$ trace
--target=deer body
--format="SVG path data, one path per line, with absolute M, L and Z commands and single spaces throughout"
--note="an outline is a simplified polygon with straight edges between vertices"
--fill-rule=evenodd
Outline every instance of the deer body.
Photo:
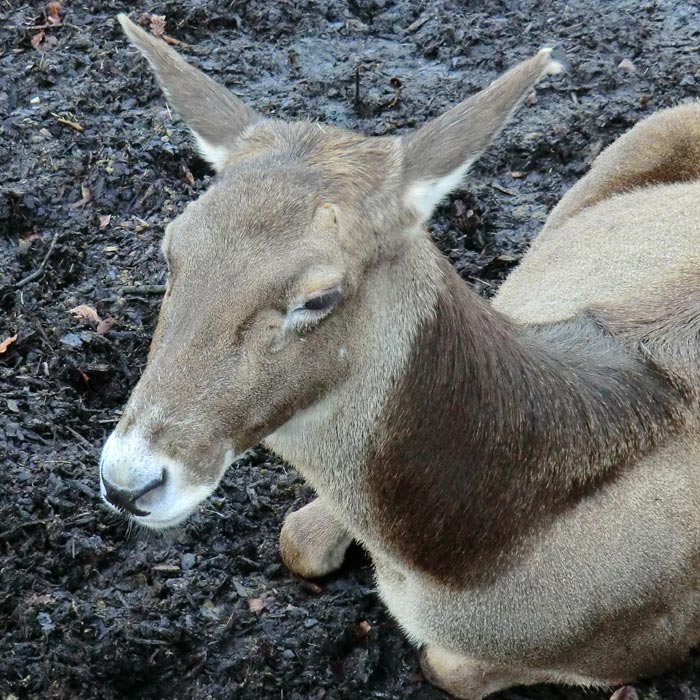
M 261 440 L 303 473 L 320 497 L 285 520 L 280 539 L 282 559 L 299 575 L 319 576 L 338 568 L 352 539 L 362 542 L 374 561 L 379 593 L 409 638 L 420 647 L 427 678 L 461 698 L 475 700 L 509 685 L 545 682 L 613 685 L 653 671 L 682 656 L 700 637 L 700 449 L 697 400 L 700 293 L 697 183 L 700 169 L 699 107 L 689 104 L 645 121 L 600 156 L 589 175 L 565 196 L 528 254 L 490 305 L 468 289 L 425 236 L 423 224 L 543 73 L 557 71 L 546 50 L 513 69 L 483 91 L 406 138 L 369 139 L 332 128 L 265 120 L 123 17 L 125 32 L 149 60 L 170 100 L 191 127 L 202 151 L 220 173 L 219 181 L 168 228 L 163 246 L 171 274 L 146 370 L 102 455 L 101 478 L 104 500 L 153 528 L 178 524 L 212 491 L 235 456 Z

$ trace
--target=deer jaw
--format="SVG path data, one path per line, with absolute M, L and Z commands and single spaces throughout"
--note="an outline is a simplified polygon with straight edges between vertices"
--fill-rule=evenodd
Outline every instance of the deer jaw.
M 439 200 L 460 182 L 464 173 L 543 74 L 558 71 L 547 50 L 515 67 L 491 86 L 405 138 L 367 138 L 329 127 L 264 119 L 184 61 L 174 51 L 121 16 L 120 21 L 130 39 L 149 60 L 170 102 L 188 123 L 204 156 L 209 158 L 220 175 L 216 183 L 169 226 L 162 246 L 171 273 L 146 369 L 101 459 L 102 491 L 108 502 L 131 513 L 141 523 L 157 527 L 179 522 L 215 488 L 232 458 L 270 435 L 283 453 L 298 454 L 298 445 L 312 442 L 305 415 L 332 415 L 326 408 L 350 397 L 376 373 L 385 383 L 396 380 L 422 319 L 430 317 L 440 275 L 431 281 L 436 256 L 421 226 Z M 357 456 L 381 407 L 385 391 L 380 385 L 372 402 L 354 408 L 363 414 L 355 448 Z M 290 439 L 300 425 L 307 423 L 306 435 Z M 341 399 L 344 387 L 355 387 Z

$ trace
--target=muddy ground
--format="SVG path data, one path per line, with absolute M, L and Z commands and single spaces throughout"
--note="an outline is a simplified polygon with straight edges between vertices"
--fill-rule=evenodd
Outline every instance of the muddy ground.
M 546 44 L 556 44 L 569 59 L 568 73 L 545 81 L 478 165 L 465 188 L 441 208 L 430 228 L 434 239 L 464 277 L 487 295 L 511 268 L 560 196 L 585 170 L 599 150 L 648 113 L 698 95 L 700 11 L 696 2 L 629 0 L 427 2 L 404 0 L 278 0 L 181 0 L 163 3 L 65 0 L 62 7 L 0 0 L 0 342 L 17 335 L 0 359 L 0 699 L 25 698 L 311 699 L 370 698 L 436 700 L 444 695 L 420 681 L 416 657 L 378 601 L 367 561 L 356 551 L 340 575 L 313 585 L 294 579 L 280 563 L 276 542 L 282 517 L 311 496 L 295 472 L 260 451 L 230 472 L 209 504 L 180 531 L 167 537 L 134 532 L 99 505 L 96 463 L 100 447 L 142 370 L 159 303 L 159 296 L 132 288 L 165 281 L 159 243 L 165 223 L 208 186 L 212 171 L 196 156 L 184 127 L 171 116 L 144 63 L 125 42 L 114 19 L 117 11 L 165 15 L 167 33 L 186 43 L 183 53 L 267 114 L 317 120 L 377 134 L 402 133 L 491 81 L 501 70 Z M 700 698 L 700 663 L 693 658 L 666 675 L 637 685 L 642 698 Z M 510 698 L 606 698 L 610 694 L 535 687 L 504 694 Z M 73 318 L 68 310 L 84 303 L 117 323 L 104 334 Z

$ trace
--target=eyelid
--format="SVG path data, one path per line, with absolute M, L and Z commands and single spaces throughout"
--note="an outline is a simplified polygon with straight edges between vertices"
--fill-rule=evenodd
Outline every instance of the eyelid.
M 304 308 L 309 302 L 327 297 L 332 297 L 332 302 L 334 303 L 342 297 L 343 293 L 342 287 L 339 285 L 324 289 L 310 295 L 303 301 L 299 308 Z
M 293 328 L 300 330 L 313 327 L 331 313 L 337 302 L 343 298 L 344 291 L 341 285 L 337 285 L 320 290 L 307 296 L 291 307 L 284 324 L 285 329 L 289 329 Z M 305 305 L 311 301 L 317 300 L 328 296 L 332 297 L 319 309 L 307 309 Z

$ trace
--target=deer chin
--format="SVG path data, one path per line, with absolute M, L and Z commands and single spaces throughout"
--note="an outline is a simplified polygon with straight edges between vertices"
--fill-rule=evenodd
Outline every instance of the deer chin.
M 100 464 L 100 483 L 102 499 L 111 510 L 127 515 L 133 521 L 150 529 L 161 530 L 180 525 L 214 492 L 226 470 L 236 460 L 234 449 L 224 449 L 217 469 L 210 471 L 216 476 L 195 483 L 192 479 L 192 470 L 188 465 L 150 448 L 146 441 L 135 431 L 124 435 L 114 432 L 105 443 Z

